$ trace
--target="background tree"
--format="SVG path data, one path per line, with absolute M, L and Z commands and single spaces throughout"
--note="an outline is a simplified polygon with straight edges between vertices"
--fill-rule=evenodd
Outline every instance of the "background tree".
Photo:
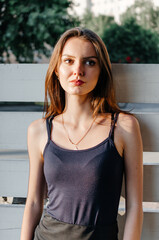
M 111 24 L 115 23 L 114 18 L 113 16 L 100 15 L 96 16 L 89 10 L 86 10 L 86 11 L 82 17 L 81 20 L 81 26 L 92 30 L 93 31 L 95 31 L 98 35 L 102 37 L 104 30 L 110 26 Z
M 35 53 L 39 58 L 43 55 L 50 56 L 50 51 L 47 46 L 53 47 L 55 43 L 58 38 L 65 30 L 78 24 L 78 20 L 68 14 L 68 8 L 71 8 L 72 4 L 71 0 L 52 0 L 48 1 L 34 0 L 25 0 L 21 1 L 17 0 L 0 0 L 0 62 L 9 62 L 9 57 L 11 53 L 16 57 L 16 61 L 21 62 L 35 62 Z
M 124 24 L 120 25 L 115 24 L 111 25 L 109 29 L 106 29 L 102 37 L 108 49 L 111 61 L 115 63 L 159 63 L 159 38 L 158 34 L 146 29 L 136 23 L 136 20 L 132 18 L 133 19 L 126 20 Z
M 150 29 L 155 31 L 159 33 L 159 7 L 155 7 L 151 0 L 136 0 L 134 4 L 130 7 L 129 7 L 125 13 L 121 15 L 120 19 L 121 21 L 121 23 L 123 23 L 128 20 L 128 19 L 133 17 L 135 18 L 137 23 L 147 29 Z

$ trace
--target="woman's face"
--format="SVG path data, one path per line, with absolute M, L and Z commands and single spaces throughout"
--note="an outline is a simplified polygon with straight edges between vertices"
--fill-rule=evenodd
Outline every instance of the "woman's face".
M 100 68 L 99 63 L 94 47 L 92 43 L 86 40 L 81 39 L 76 37 L 71 37 L 65 44 L 62 53 L 61 59 L 58 70 L 57 74 L 62 88 L 63 88 L 66 94 L 73 95 L 88 95 L 95 87 L 98 81 L 99 76 L 100 72 Z

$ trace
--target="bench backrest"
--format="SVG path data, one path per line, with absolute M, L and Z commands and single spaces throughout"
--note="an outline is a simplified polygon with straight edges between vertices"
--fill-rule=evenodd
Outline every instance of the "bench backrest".
M 29 124 L 36 119 L 41 118 L 43 114 L 41 111 L 32 111 L 31 107 L 24 108 L 19 111 L 19 107 L 15 107 L 16 103 L 26 103 L 43 102 L 44 98 L 44 82 L 48 64 L 0 64 L 0 102 L 13 102 L 13 108 L 6 109 L 0 108 L 0 196 L 17 197 L 26 197 L 27 193 L 29 166 L 27 151 L 27 129 Z M 159 219 L 159 193 L 158 189 L 159 179 L 159 65 L 155 64 L 114 64 L 112 65 L 118 101 L 122 107 L 127 109 L 134 108 L 133 112 L 139 121 L 143 140 L 144 152 L 144 221 L 142 239 L 147 240 L 154 240 L 159 239 L 159 231 L 158 227 Z M 24 205 L 20 205 L 0 204 L 0 240 L 19 239 Z M 119 239 L 122 239 L 125 215 L 123 201 L 121 201 L 118 218 L 119 222 L 120 235 Z M 123 195 L 124 198 L 124 190 Z

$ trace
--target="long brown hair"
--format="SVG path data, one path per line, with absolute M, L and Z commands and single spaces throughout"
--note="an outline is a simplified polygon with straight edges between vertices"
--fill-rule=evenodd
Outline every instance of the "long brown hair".
M 117 112 L 127 112 L 120 109 L 116 103 L 114 86 L 110 60 L 109 57 L 106 46 L 102 40 L 97 34 L 92 31 L 88 29 L 84 29 L 77 27 L 68 30 L 61 36 L 54 48 L 51 58 L 46 76 L 45 85 L 45 101 L 44 105 L 45 119 L 53 115 L 55 116 L 61 114 L 65 107 L 65 93 L 60 84 L 56 73 L 61 60 L 62 51 L 67 40 L 73 37 L 75 37 L 89 41 L 93 44 L 99 61 L 100 69 L 101 69 L 98 81 L 96 86 L 92 92 L 90 99 L 93 111 L 93 116 L 95 116 L 99 113 L 103 113 L 110 112 L 110 113 Z M 48 102 L 48 96 L 49 97 L 50 105 Z

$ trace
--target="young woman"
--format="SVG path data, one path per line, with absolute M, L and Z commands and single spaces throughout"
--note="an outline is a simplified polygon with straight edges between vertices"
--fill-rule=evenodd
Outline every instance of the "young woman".
M 95 33 L 87 29 L 74 28 L 65 32 L 58 41 L 54 49 L 46 76 L 45 89 L 45 107 L 46 113 L 44 119 L 35 120 L 28 128 L 28 147 L 30 162 L 30 171 L 28 193 L 22 225 L 21 240 L 99 240 L 118 240 L 118 230 L 117 217 L 123 174 L 125 175 L 126 189 L 126 219 L 123 240 L 140 240 L 143 219 L 142 202 L 142 187 L 143 181 L 142 154 L 142 143 L 139 124 L 136 118 L 131 114 L 120 110 L 116 103 L 114 91 L 110 60 L 104 43 Z M 43 208 L 43 201 L 47 191 L 49 201 L 45 214 L 41 219 Z

